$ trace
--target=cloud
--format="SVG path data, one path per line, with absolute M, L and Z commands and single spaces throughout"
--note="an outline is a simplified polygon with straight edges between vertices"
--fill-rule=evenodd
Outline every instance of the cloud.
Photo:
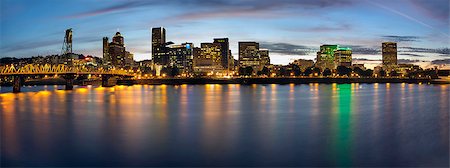
M 264 48 L 269 49 L 270 52 L 278 53 L 286 55 L 308 55 L 308 54 L 317 52 L 318 49 L 316 48 L 300 45 L 296 45 L 287 43 L 278 43 L 262 42 L 260 46 L 260 48 Z
M 306 9 L 323 8 L 340 5 L 342 4 L 351 5 L 353 0 L 336 0 L 332 1 L 326 0 L 278 0 L 276 1 L 270 0 L 210 0 L 206 1 L 202 0 L 167 0 L 165 1 L 149 0 L 144 1 L 140 0 L 130 0 L 128 1 L 118 1 L 118 3 L 104 7 L 67 16 L 64 18 L 81 18 L 126 11 L 133 10 L 140 8 L 153 8 L 156 6 L 171 6 L 176 7 L 183 6 L 186 12 L 172 17 L 173 18 L 193 20 L 200 19 L 222 17 L 245 16 L 258 16 L 262 15 L 269 16 L 275 14 L 272 12 L 287 8 L 296 9 Z
M 342 47 L 350 47 L 352 50 L 352 54 L 369 55 L 377 55 L 381 53 L 381 52 L 380 48 L 364 46 L 356 45 L 345 45 L 345 46 L 343 45 Z
M 399 52 L 409 52 L 426 53 L 433 53 L 440 54 L 446 56 L 450 56 L 450 49 L 448 48 L 439 48 L 435 49 L 427 48 L 409 47 L 399 47 Z
M 439 60 L 435 60 L 431 61 L 433 65 L 434 64 L 439 64 L 437 65 L 446 64 L 450 64 L 450 59 L 443 59 Z
M 62 41 L 54 40 L 48 40 L 46 41 L 32 42 L 28 42 L 18 43 L 12 44 L 1 48 L 2 53 L 12 52 L 16 51 L 25 50 L 30 50 L 43 47 L 55 45 L 60 44 L 62 45 Z
M 350 24 L 344 23 L 345 24 L 336 23 L 338 24 L 330 25 L 323 25 L 314 27 L 304 28 L 306 27 L 296 28 L 286 28 L 285 30 L 296 32 L 313 32 L 317 33 L 328 32 L 345 31 L 350 31 L 352 30 L 352 26 Z
M 419 41 L 420 38 L 421 40 L 421 37 L 417 36 L 405 36 L 389 35 L 385 35 L 383 36 L 382 37 L 382 38 L 388 41 L 399 42 L 412 42 Z
M 427 56 L 417 54 L 407 53 L 401 53 L 398 55 L 401 55 L 413 57 L 425 57 Z

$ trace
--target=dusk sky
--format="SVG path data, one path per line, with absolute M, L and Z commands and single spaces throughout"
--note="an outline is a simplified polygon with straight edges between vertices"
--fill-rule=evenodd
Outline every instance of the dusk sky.
M 197 46 L 202 42 L 212 42 L 214 38 L 228 37 L 233 55 L 237 60 L 238 56 L 237 41 L 255 41 L 260 43 L 261 47 L 269 49 L 272 62 L 276 64 L 286 64 L 294 58 L 314 59 L 319 46 L 323 44 L 337 44 L 353 48 L 353 58 L 381 59 L 381 42 L 386 41 L 398 42 L 399 51 L 398 59 L 432 60 L 450 58 L 449 0 L 303 0 L 144 0 L 73 0 L 69 1 L 57 0 L 0 0 L 1 12 L 0 57 L 28 57 L 40 55 L 60 54 L 66 28 L 73 28 L 73 52 L 102 57 L 102 37 L 112 37 L 118 29 L 124 37 L 127 50 L 135 54 L 135 60 L 151 59 L 151 27 L 166 27 L 167 40 L 175 43 L 192 42 Z

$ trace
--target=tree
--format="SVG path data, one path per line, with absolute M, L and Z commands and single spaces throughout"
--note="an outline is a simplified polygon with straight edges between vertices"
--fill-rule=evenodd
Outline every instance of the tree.
M 308 76 L 313 73 L 312 69 L 310 66 L 308 69 L 307 67 L 303 73 L 304 76 Z
M 300 76 L 301 74 L 301 70 L 299 66 L 295 64 L 291 64 L 292 68 L 292 72 L 293 72 L 295 76 Z
M 379 73 L 380 77 L 382 77 L 386 76 L 386 71 L 384 70 L 380 70 Z
M 345 66 L 338 66 L 337 69 L 337 73 L 342 76 L 346 75 L 349 76 L 350 76 L 352 71 L 351 68 L 349 68 Z
M 330 76 L 332 73 L 330 69 L 326 68 L 323 72 L 323 76 Z
M 249 66 L 245 67 L 239 67 L 239 71 L 238 69 L 240 75 L 243 76 L 251 76 L 253 73 L 253 68 Z
M 373 71 L 374 70 L 368 69 L 364 71 L 363 70 L 362 76 L 369 77 L 371 77 L 373 75 Z
M 389 74 L 389 76 L 395 77 L 399 76 L 399 72 L 398 74 L 397 72 L 393 70 L 393 72 L 392 70 Z
M 320 74 L 321 71 L 320 68 L 315 67 L 313 68 L 312 69 L 312 73 L 315 74 Z
M 353 70 L 354 72 L 360 76 L 364 76 L 365 71 L 358 67 L 355 67 Z
M 259 72 L 256 74 L 260 75 L 264 75 L 269 76 L 270 75 L 270 71 L 267 67 L 263 67 L 261 71 L 257 71 Z

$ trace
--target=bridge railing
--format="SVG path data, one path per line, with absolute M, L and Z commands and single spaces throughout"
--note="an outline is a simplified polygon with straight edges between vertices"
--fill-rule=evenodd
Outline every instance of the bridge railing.
M 18 74 L 16 75 L 25 74 L 65 74 L 69 73 L 82 74 L 104 74 L 125 75 L 132 75 L 125 70 L 121 69 L 109 68 L 98 67 L 92 68 L 94 67 L 76 66 L 69 66 L 62 64 L 53 65 L 49 64 L 27 64 L 23 66 L 18 66 L 10 65 L 0 66 L 0 75 L 13 75 Z

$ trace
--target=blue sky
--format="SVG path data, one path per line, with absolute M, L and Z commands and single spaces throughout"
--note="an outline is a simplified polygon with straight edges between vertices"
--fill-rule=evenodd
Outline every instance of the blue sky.
M 193 42 L 196 47 L 202 42 L 212 42 L 213 38 L 228 37 L 233 55 L 237 59 L 237 41 L 260 41 L 261 47 L 270 49 L 272 62 L 284 65 L 296 58 L 313 59 L 319 46 L 323 44 L 336 44 L 352 47 L 354 51 L 353 58 L 381 59 L 380 46 L 383 41 L 398 41 L 399 59 L 408 59 L 429 60 L 450 58 L 449 49 L 450 40 L 449 23 L 449 0 L 443 0 L 281 0 L 144 0 L 74 0 L 70 1 L 52 0 L 1 0 L 0 57 L 27 57 L 39 55 L 60 54 L 65 29 L 74 28 L 73 47 L 74 52 L 87 55 L 102 56 L 102 36 L 112 37 L 118 29 L 124 37 L 127 49 L 135 54 L 135 60 L 151 59 L 151 43 L 150 28 L 162 26 L 166 28 L 168 40 L 176 43 Z

